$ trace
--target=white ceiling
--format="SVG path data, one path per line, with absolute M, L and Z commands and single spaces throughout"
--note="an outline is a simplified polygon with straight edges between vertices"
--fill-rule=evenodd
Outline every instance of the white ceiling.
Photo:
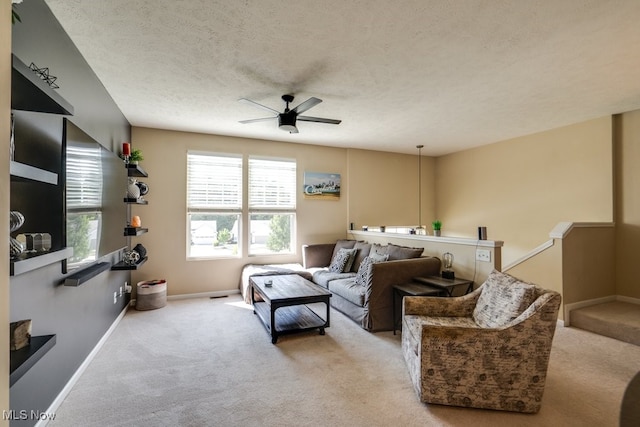
M 319 0 L 315 1 L 245 0 L 45 0 L 131 124 L 146 127 L 416 154 L 416 144 L 424 144 L 423 154 L 439 155 L 621 112 L 640 109 L 640 0 Z M 314 95 L 325 101 L 304 114 L 343 120 L 340 125 L 298 122 L 299 135 L 278 130 L 276 120 L 242 125 L 239 120 L 270 116 L 268 112 L 237 101 L 243 96 L 280 111 L 285 107 L 280 95 L 287 93 L 296 95 L 292 107 Z

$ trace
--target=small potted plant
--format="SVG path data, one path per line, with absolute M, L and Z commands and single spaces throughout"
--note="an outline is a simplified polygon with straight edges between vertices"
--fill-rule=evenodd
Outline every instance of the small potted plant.
M 434 220 L 432 223 L 432 227 L 434 235 L 435 236 L 440 236 L 441 234 L 441 228 L 442 224 L 440 220 Z
M 135 150 L 132 150 L 129 158 L 129 162 L 132 164 L 136 164 L 140 161 L 144 160 L 141 150 L 137 149 L 133 149 Z

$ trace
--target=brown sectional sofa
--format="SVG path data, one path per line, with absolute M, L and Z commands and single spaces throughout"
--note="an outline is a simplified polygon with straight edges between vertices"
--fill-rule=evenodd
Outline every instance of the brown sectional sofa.
M 271 265 L 246 265 L 243 271 L 240 290 L 246 301 L 250 302 L 250 293 L 248 287 L 248 277 L 254 274 L 266 275 L 279 274 L 300 274 L 332 292 L 331 306 L 349 317 L 369 332 L 393 330 L 393 285 L 411 282 L 413 277 L 439 275 L 441 263 L 437 257 L 421 257 L 423 249 L 403 247 L 391 244 L 382 246 L 354 240 L 340 240 L 335 243 L 308 245 L 303 245 L 303 264 Z M 329 267 L 340 249 L 356 249 L 352 265 L 346 272 L 331 272 Z M 389 259 L 371 264 L 367 274 L 361 270 L 360 278 L 356 278 L 362 262 L 371 255 Z

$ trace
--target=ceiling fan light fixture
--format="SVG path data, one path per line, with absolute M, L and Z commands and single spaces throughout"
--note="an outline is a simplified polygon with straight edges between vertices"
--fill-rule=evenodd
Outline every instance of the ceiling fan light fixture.
M 296 116 L 292 114 L 281 114 L 278 116 L 279 126 L 280 129 L 291 133 L 297 133 L 298 131 L 295 125 L 296 121 Z

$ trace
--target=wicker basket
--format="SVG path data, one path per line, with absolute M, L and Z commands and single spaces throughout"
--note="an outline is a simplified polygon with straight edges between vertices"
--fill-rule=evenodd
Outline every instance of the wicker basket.
M 142 281 L 137 283 L 136 310 L 148 310 L 157 309 L 166 306 L 167 288 L 167 284 L 166 280 L 151 280 L 149 281 Z

